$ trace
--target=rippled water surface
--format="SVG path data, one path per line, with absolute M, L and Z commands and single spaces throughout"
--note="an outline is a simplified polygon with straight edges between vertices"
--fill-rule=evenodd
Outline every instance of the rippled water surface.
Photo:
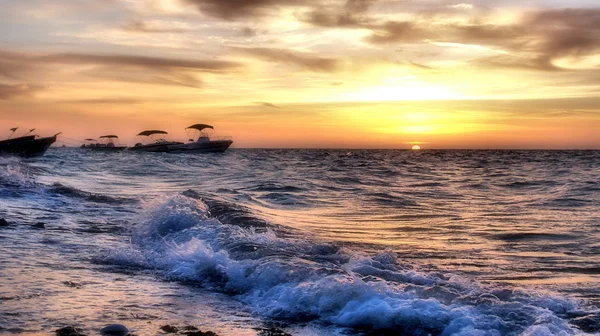
M 413 335 L 566 335 L 598 331 L 580 321 L 597 313 L 600 299 L 600 151 L 517 151 L 231 150 L 223 154 L 189 155 L 138 153 L 98 153 L 75 149 L 51 149 L 44 157 L 35 159 L 0 158 L 0 214 L 10 225 L 0 228 L 0 333 L 49 334 L 63 325 L 74 325 L 91 334 L 110 323 L 123 323 L 139 335 L 155 335 L 162 324 L 192 325 L 224 335 L 256 335 L 263 328 L 275 326 L 295 335 L 359 335 L 380 332 Z M 33 228 L 36 223 L 45 223 L 45 229 Z

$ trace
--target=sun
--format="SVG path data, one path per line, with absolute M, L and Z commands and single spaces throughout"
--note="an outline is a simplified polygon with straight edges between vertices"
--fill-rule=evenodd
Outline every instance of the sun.
M 418 145 L 413 145 L 411 149 L 414 150 L 419 150 L 422 148 Z

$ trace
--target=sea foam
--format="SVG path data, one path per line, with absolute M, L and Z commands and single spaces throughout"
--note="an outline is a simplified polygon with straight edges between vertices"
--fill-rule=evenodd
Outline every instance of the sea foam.
M 250 307 L 254 313 L 265 318 L 311 321 L 364 330 L 390 330 L 413 335 L 571 335 L 579 332 L 565 317 L 568 312 L 577 309 L 577 303 L 571 300 L 538 292 L 478 283 L 450 274 L 420 271 L 418 267 L 403 262 L 390 252 L 374 255 L 363 254 L 331 244 L 300 237 L 280 237 L 275 228 L 257 230 L 232 223 L 223 223 L 211 216 L 210 209 L 202 200 L 178 194 L 160 197 L 144 205 L 144 212 L 132 231 L 132 248 L 136 253 L 115 252 L 105 257 L 106 261 L 127 265 L 133 264 L 157 270 L 171 279 L 197 283 L 214 290 L 230 294 Z

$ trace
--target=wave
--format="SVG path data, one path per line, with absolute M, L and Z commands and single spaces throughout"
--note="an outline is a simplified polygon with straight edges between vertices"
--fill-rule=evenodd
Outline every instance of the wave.
M 565 298 L 498 285 L 485 285 L 449 274 L 421 271 L 413 265 L 398 260 L 396 255 L 388 251 L 377 255 L 362 254 L 339 246 L 281 233 L 277 227 L 263 222 L 256 226 L 244 218 L 253 216 L 248 210 L 216 201 L 203 201 L 194 192 L 186 192 L 190 197 L 181 194 L 161 197 L 143 205 L 144 211 L 131 232 L 132 242 L 131 250 L 114 250 L 100 256 L 101 262 L 132 267 L 143 267 L 157 270 L 169 279 L 193 283 L 234 296 L 263 318 L 310 321 L 314 320 L 331 325 L 369 331 L 387 331 L 415 335 L 508 335 L 512 334 L 535 335 L 574 334 L 578 330 L 569 323 L 568 316 L 579 316 L 577 302 Z
M 35 186 L 35 180 L 32 172 L 29 166 L 22 162 L 22 159 L 14 157 L 0 157 L 0 193 L 4 196 L 11 196 L 15 197 L 20 196 L 20 191 Z
M 117 204 L 121 204 L 125 202 L 134 202 L 134 200 L 122 197 L 117 197 L 94 193 L 84 191 L 70 186 L 64 185 L 60 183 L 54 183 L 48 187 L 47 186 L 47 191 L 54 194 L 59 194 L 65 196 L 76 198 L 84 199 L 88 201 L 98 203 Z
M 395 193 L 377 192 L 372 193 L 367 193 L 364 195 L 368 197 L 368 200 L 381 205 L 390 206 L 395 206 L 400 208 L 405 207 L 416 206 L 420 205 L 415 201 L 401 195 Z
M 509 242 L 541 240 L 542 241 L 571 240 L 575 240 L 581 238 L 581 235 L 569 234 L 564 234 L 544 232 L 513 232 L 509 233 L 503 233 L 490 236 L 494 239 L 501 240 Z
M 248 190 L 255 191 L 278 192 L 300 192 L 305 191 L 307 190 L 303 188 L 290 185 L 284 185 L 276 183 L 262 183 L 255 186 L 248 188 Z

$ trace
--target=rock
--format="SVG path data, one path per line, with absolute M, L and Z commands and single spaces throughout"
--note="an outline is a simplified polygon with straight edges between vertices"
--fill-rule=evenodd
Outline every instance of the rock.
M 184 327 L 183 326 L 182 330 L 187 331 L 196 331 L 200 330 L 198 328 L 194 326 L 189 325 Z
M 203 332 L 199 330 L 197 331 L 193 331 L 184 333 L 184 335 L 189 336 L 218 336 L 217 334 L 211 331 Z
M 576 318 L 571 320 L 570 323 L 576 326 L 583 331 L 587 333 L 595 333 L 600 332 L 600 315 L 591 314 L 586 316 Z
M 79 283 L 78 283 L 71 281 L 63 281 L 62 283 L 66 286 L 79 289 L 80 288 L 83 286 Z
M 257 336 L 292 336 L 291 334 L 287 333 L 280 329 L 273 327 L 268 327 L 270 328 L 266 328 L 260 329 L 259 334 L 258 332 Z
M 87 336 L 87 335 L 80 332 L 74 327 L 70 326 L 68 326 L 56 330 L 55 332 L 56 336 Z
M 166 333 L 177 333 L 179 329 L 177 327 L 168 325 L 165 325 L 160 327 L 160 330 Z
M 0 227 L 4 227 L 9 226 L 9 224 L 4 218 L 0 218 Z
M 41 222 L 39 222 L 35 224 L 31 227 L 41 229 L 45 229 L 45 223 Z
M 123 325 L 119 324 L 111 324 L 101 329 L 100 332 L 103 336 L 105 335 L 108 336 L 125 336 L 129 334 L 129 329 Z

